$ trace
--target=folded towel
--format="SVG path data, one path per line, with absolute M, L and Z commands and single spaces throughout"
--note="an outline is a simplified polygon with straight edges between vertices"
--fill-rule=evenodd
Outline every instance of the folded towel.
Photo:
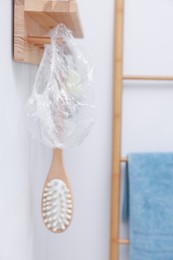
M 127 170 L 128 174 L 129 192 L 129 217 L 130 239 L 130 260 L 173 260 L 173 153 L 157 153 L 151 154 L 145 153 L 147 154 L 130 154 L 128 158 L 128 166 Z

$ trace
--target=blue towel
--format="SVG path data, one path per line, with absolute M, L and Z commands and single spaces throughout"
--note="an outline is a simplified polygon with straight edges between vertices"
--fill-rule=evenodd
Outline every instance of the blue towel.
M 126 190 L 128 194 L 127 193 L 128 202 L 126 206 L 129 206 L 130 250 L 130 260 L 173 260 L 173 153 L 147 153 L 143 154 L 130 154 L 128 157 L 128 166 L 127 168 L 129 189 Z

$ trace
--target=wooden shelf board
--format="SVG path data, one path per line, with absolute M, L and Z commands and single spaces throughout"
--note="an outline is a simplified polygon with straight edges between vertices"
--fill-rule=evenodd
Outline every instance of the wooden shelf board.
M 61 23 L 65 24 L 73 33 L 74 37 L 79 38 L 83 38 L 83 34 L 78 8 L 77 2 L 75 0 L 67 1 L 62 1 L 28 0 L 15 0 L 14 3 L 14 58 L 16 61 L 30 63 L 35 64 L 39 64 L 44 50 L 43 45 L 39 44 L 41 41 L 40 39 L 47 37 L 47 32 L 58 24 Z M 37 37 L 39 40 L 39 43 L 35 42 L 29 41 L 29 37 Z

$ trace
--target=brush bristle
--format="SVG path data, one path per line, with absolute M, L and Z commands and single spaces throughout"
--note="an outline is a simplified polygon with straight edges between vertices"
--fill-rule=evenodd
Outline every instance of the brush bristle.
M 42 204 L 43 219 L 45 224 L 49 230 L 56 233 L 57 232 L 61 232 L 67 229 L 67 228 L 70 224 L 70 221 L 72 217 L 72 207 L 73 209 L 72 201 L 72 197 L 69 190 L 66 185 L 62 180 L 58 179 L 52 179 L 50 182 L 49 181 L 43 191 Z

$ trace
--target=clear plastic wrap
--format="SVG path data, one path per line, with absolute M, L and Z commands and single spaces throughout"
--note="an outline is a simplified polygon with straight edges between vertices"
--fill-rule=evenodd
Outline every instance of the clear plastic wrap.
M 32 93 L 27 102 L 26 106 L 29 130 L 31 131 L 33 137 L 39 140 L 50 147 L 64 148 L 74 146 L 80 144 L 88 134 L 93 126 L 95 119 L 95 107 L 93 101 L 93 66 L 90 62 L 87 56 L 76 44 L 71 32 L 62 23 L 50 32 L 51 40 L 51 44 L 46 44 L 42 60 L 37 73 Z

